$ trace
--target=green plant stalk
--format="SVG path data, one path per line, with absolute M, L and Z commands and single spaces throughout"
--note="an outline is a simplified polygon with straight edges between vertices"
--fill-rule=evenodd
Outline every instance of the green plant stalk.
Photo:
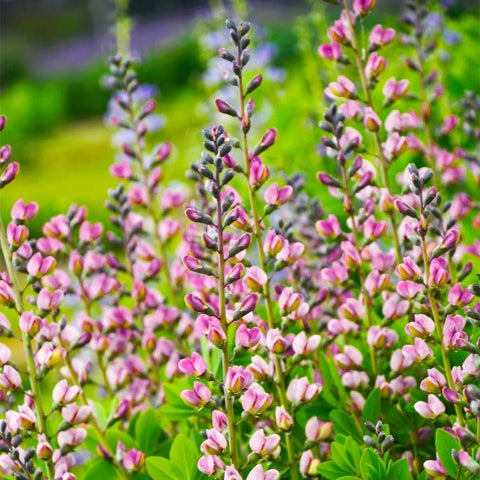
M 251 209 L 254 222 L 254 228 L 253 232 L 256 241 L 260 265 L 263 271 L 267 273 L 267 265 L 263 249 L 262 234 L 262 230 L 254 191 L 248 180 L 250 173 L 250 164 L 247 134 L 242 130 L 242 147 L 244 158 L 244 167 Z M 276 385 L 280 400 L 281 406 L 288 412 L 288 400 L 286 394 L 286 381 L 280 357 L 275 354 L 275 361 Z M 293 440 L 290 433 L 286 431 L 285 438 L 289 464 L 291 469 L 292 480 L 299 480 L 299 470 L 296 465 L 296 460 Z M 270 277 L 265 284 L 263 290 L 267 311 L 267 319 L 269 328 L 274 328 L 273 304 L 270 291 Z M 243 87 L 243 79 L 241 71 L 238 76 L 239 82 L 240 120 L 245 116 L 245 97 Z M 240 49 L 238 53 L 238 58 L 240 58 Z
M 369 107 L 373 109 L 373 102 L 370 89 L 365 74 L 365 65 L 361 55 L 358 38 L 355 32 L 350 10 L 348 0 L 344 0 L 344 4 L 348 26 L 352 34 L 352 48 L 354 53 L 358 71 L 366 100 L 365 102 Z M 373 132 L 377 151 L 377 156 L 380 161 L 380 166 L 383 186 L 387 189 L 388 194 L 392 196 L 388 175 L 388 163 L 385 157 L 380 136 L 378 131 Z M 396 258 L 398 264 L 402 263 L 402 258 L 398 236 L 398 231 L 393 213 L 390 213 L 389 216 L 392 229 L 392 235 L 394 243 Z
M 365 275 L 361 264 L 358 269 L 360 278 L 362 294 L 365 301 L 365 309 L 366 313 L 367 327 L 370 328 L 373 324 L 371 305 L 371 299 L 365 286 Z M 350 205 L 353 205 L 353 201 L 345 165 L 341 166 L 344 187 L 346 196 Z M 360 253 L 360 245 L 358 231 L 354 214 L 353 213 L 349 213 L 352 223 L 352 231 L 356 248 Z M 378 370 L 377 359 L 374 348 L 373 346 L 369 346 L 369 350 L 372 367 L 375 376 L 378 376 Z
M 35 363 L 31 340 L 28 334 L 21 330 L 21 336 L 26 358 L 28 375 L 34 401 L 35 410 L 38 423 L 38 433 L 44 435 L 50 443 L 50 438 L 47 431 L 46 418 L 42 401 L 40 386 L 37 379 Z M 3 222 L 0 217 L 0 245 L 9 277 L 12 283 L 15 307 L 20 316 L 24 311 L 23 298 L 16 270 L 13 265 L 11 254 L 9 250 L 6 234 Z M 51 458 L 46 461 L 47 474 L 49 480 L 54 480 L 54 465 Z
M 131 40 L 130 38 L 131 22 L 130 18 L 128 16 L 128 12 L 129 0 L 116 0 L 116 10 L 115 33 L 116 40 L 117 46 L 117 52 L 124 56 L 130 56 L 130 46 Z
M 230 460 L 237 470 L 240 468 L 239 462 L 234 409 L 233 398 L 226 384 L 226 380 L 230 361 L 228 345 L 228 323 L 226 315 L 225 278 L 225 272 L 224 241 L 222 219 L 223 214 L 220 193 L 218 190 L 216 197 L 217 205 L 217 221 L 218 243 L 217 261 L 218 275 L 218 286 L 219 298 L 220 318 L 222 329 L 226 335 L 226 339 L 222 346 L 222 357 L 223 387 L 228 428 Z M 216 183 L 220 186 L 220 174 L 218 169 L 216 169 Z

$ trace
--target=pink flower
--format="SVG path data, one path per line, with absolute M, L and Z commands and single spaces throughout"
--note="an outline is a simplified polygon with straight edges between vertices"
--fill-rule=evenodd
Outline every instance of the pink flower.
M 427 357 L 433 355 L 433 352 L 423 339 L 415 338 L 414 345 L 404 345 L 402 348 L 402 352 L 404 356 L 410 359 L 415 362 L 422 361 Z
M 450 288 L 448 296 L 448 301 L 450 305 L 453 305 L 458 307 L 462 307 L 467 305 L 473 300 L 474 296 L 467 288 L 463 290 L 459 282 Z
M 283 406 L 277 406 L 275 410 L 275 414 L 276 424 L 279 429 L 283 431 L 291 431 L 294 422 L 292 417 L 286 410 Z
M 388 63 L 385 58 L 380 56 L 374 51 L 369 57 L 367 63 L 365 67 L 365 73 L 368 78 L 375 78 L 379 76 L 386 68 Z
M 55 403 L 61 405 L 66 405 L 76 401 L 82 390 L 80 386 L 75 386 L 69 387 L 66 380 L 60 380 L 54 388 L 52 393 L 52 397 Z
M 426 472 L 433 477 L 447 477 L 448 473 L 443 466 L 439 459 L 437 453 L 437 457 L 436 460 L 431 460 L 425 461 L 423 465 L 425 469 Z
M 256 380 L 263 380 L 268 377 L 272 377 L 275 371 L 274 364 L 271 362 L 267 363 L 262 357 L 256 355 L 252 358 L 251 363 L 247 368 L 251 371 L 254 376 Z
M 254 292 L 262 290 L 266 284 L 268 280 L 268 276 L 263 270 L 256 266 L 246 268 L 244 279 L 243 277 L 243 283 L 249 290 Z
M 251 450 L 258 455 L 265 457 L 271 457 L 276 458 L 280 453 L 280 436 L 276 434 L 266 436 L 263 429 L 259 429 L 254 433 L 250 439 L 249 444 Z
M 386 81 L 383 89 L 383 93 L 386 98 L 393 101 L 398 99 L 405 95 L 409 87 L 409 80 L 405 79 L 401 80 L 397 82 L 395 78 L 393 77 Z
M 341 248 L 343 253 L 342 256 L 342 260 L 346 267 L 352 270 L 356 269 L 362 262 L 360 255 L 355 247 L 351 242 L 347 241 L 343 241 L 341 244 Z
M 264 184 L 268 179 L 270 175 L 269 169 L 263 164 L 260 158 L 256 156 L 251 159 L 250 164 L 250 171 L 249 182 L 253 187 L 258 188 Z
M 268 230 L 268 231 L 265 237 L 264 244 L 263 248 L 266 255 L 274 256 L 280 252 L 283 248 L 285 246 L 286 242 L 285 238 L 280 235 L 277 235 L 274 230 Z
M 311 417 L 308 421 L 305 428 L 305 432 L 307 440 L 311 442 L 321 442 L 327 440 L 331 435 L 333 431 L 333 422 L 326 422 L 321 420 L 316 417 Z
M 240 397 L 240 401 L 242 405 L 243 410 L 252 414 L 253 415 L 258 415 L 268 408 L 272 402 L 272 396 L 264 391 L 264 390 L 258 383 L 253 383 L 247 391 Z
M 37 307 L 44 311 L 49 312 L 53 310 L 57 310 L 61 303 L 63 299 L 64 295 L 63 291 L 59 290 L 55 290 L 54 292 L 50 293 L 48 289 L 42 288 L 39 293 L 37 299 Z
M 7 225 L 7 240 L 10 246 L 18 247 L 24 243 L 28 239 L 29 231 L 27 227 L 23 225 L 18 225 L 12 222 Z
M 56 261 L 54 257 L 48 256 L 50 257 L 42 258 L 42 254 L 38 252 L 31 257 L 27 264 L 27 271 L 32 277 L 39 278 L 48 274 L 52 272 L 56 265 Z
M 44 434 L 39 434 L 38 439 L 38 441 L 36 451 L 37 456 L 44 461 L 50 459 L 53 453 L 53 449 L 49 443 L 47 442 L 46 437 Z
M 311 335 L 308 339 L 304 331 L 303 331 L 296 335 L 292 343 L 292 347 L 294 352 L 298 355 L 309 355 L 313 353 L 320 345 L 321 339 L 320 335 Z
M 234 393 L 238 393 L 248 388 L 253 382 L 253 374 L 247 369 L 243 367 L 239 366 L 228 367 L 225 383 L 225 387 L 229 390 Z
M 339 353 L 334 355 L 335 361 L 339 367 L 343 369 L 347 369 L 351 368 L 355 366 L 360 366 L 363 360 L 363 356 L 361 352 L 355 347 L 348 345 L 344 346 L 344 353 Z
M 384 46 L 392 42 L 392 41 L 395 36 L 395 30 L 391 28 L 384 29 L 379 23 L 371 30 L 369 37 L 369 42 L 373 45 Z
M 321 385 L 313 383 L 312 385 L 306 376 L 301 378 L 294 378 L 290 383 L 287 389 L 287 398 L 293 403 L 304 403 L 308 402 L 312 400 L 320 393 L 322 389 Z
M 83 422 L 90 416 L 91 412 L 91 406 L 79 406 L 74 404 L 70 404 L 64 407 L 63 406 L 61 413 L 64 420 L 73 425 L 78 424 Z
M 183 373 L 187 375 L 195 377 L 199 377 L 203 375 L 207 370 L 207 366 L 202 356 L 196 352 L 192 352 L 191 358 L 186 358 L 181 360 L 178 364 L 178 369 Z
M 463 331 L 466 322 L 464 318 L 460 315 L 447 315 L 443 329 L 443 343 L 446 348 L 462 348 L 468 338 L 467 334 Z
M 430 393 L 439 393 L 446 384 L 446 380 L 443 374 L 436 369 L 432 368 L 427 370 L 428 376 L 421 382 L 420 387 L 423 391 Z
M 289 201 L 293 194 L 293 188 L 289 185 L 279 188 L 277 181 L 267 188 L 264 195 L 265 202 L 270 205 L 279 206 L 284 204 Z
M 222 454 L 227 447 L 227 441 L 220 431 L 214 429 L 207 429 L 205 433 L 206 433 L 207 438 L 201 445 L 200 450 L 205 454 L 211 455 Z
M 242 324 L 236 331 L 235 343 L 247 349 L 252 349 L 256 347 L 260 341 L 262 339 L 263 335 L 259 327 L 255 327 L 248 329 L 246 325 Z
M 122 463 L 127 472 L 132 472 L 140 470 L 143 466 L 145 462 L 146 457 L 144 453 L 133 448 L 125 452 Z
M 415 281 L 420 279 L 423 277 L 423 273 L 419 266 L 415 262 L 411 257 L 407 256 L 403 258 L 403 262 L 396 267 L 395 271 L 399 278 L 403 280 L 413 280 Z
M 369 328 L 367 335 L 367 343 L 375 348 L 389 348 L 393 347 L 399 338 L 397 333 L 394 330 L 384 327 L 373 326 Z
M 61 239 L 66 237 L 70 234 L 70 229 L 67 217 L 64 215 L 58 215 L 58 216 L 51 218 L 49 222 L 45 223 L 42 229 L 43 233 L 48 237 L 57 239 Z
M 326 87 L 325 93 L 329 96 L 335 98 L 354 98 L 356 91 L 354 83 L 350 80 L 344 76 L 340 76 L 337 78 L 337 82 L 332 82 Z
M 398 132 L 393 132 L 387 139 L 384 146 L 384 151 L 387 158 L 390 159 L 396 158 L 408 148 L 408 144 L 407 137 L 400 136 Z
M 20 166 L 18 162 L 11 162 L 6 168 L 0 177 L 0 188 L 2 188 L 13 181 L 15 179 L 19 172 L 20 168 Z M 5 158 L 5 154 L 1 154 L 0 158 L 4 159 Z M 3 163 L 5 162 L 0 162 Z
M 397 287 L 397 292 L 401 297 L 405 298 L 412 299 L 418 294 L 422 292 L 424 288 L 423 285 L 407 280 L 398 282 Z
M 57 437 L 60 448 L 67 447 L 74 447 L 79 445 L 86 439 L 87 433 L 85 429 L 81 428 L 72 429 L 60 432 Z
M 443 287 L 450 280 L 450 276 L 448 272 L 448 267 L 446 262 L 443 258 L 439 257 L 432 260 L 430 267 L 429 284 L 438 288 Z
M 414 322 L 411 322 L 406 325 L 405 330 L 407 334 L 413 337 L 423 338 L 427 338 L 431 334 L 435 328 L 434 321 L 429 317 L 423 314 L 414 314 Z
M 185 390 L 180 393 L 180 396 L 185 403 L 190 406 L 195 407 L 201 408 L 209 402 L 211 398 L 211 393 L 207 386 L 199 382 L 194 382 L 194 386 L 193 390 Z
M 339 44 L 349 44 L 351 37 L 351 33 L 346 23 L 341 20 L 336 20 L 332 26 L 328 28 L 328 36 L 332 42 L 335 42 Z
M 445 406 L 434 394 L 428 394 L 428 402 L 419 401 L 414 404 L 414 407 L 418 414 L 425 418 L 432 419 L 437 418 L 441 414 L 445 412 Z
M 234 466 L 227 466 L 225 470 L 225 474 L 224 475 L 223 480 L 242 480 L 242 478 Z
M 364 124 L 366 128 L 370 131 L 378 131 L 382 123 L 380 119 L 376 113 L 369 107 L 368 106 L 365 110 L 364 119 Z
M 342 233 L 340 225 L 338 220 L 336 216 L 331 213 L 326 220 L 320 220 L 316 222 L 315 227 L 318 233 L 323 236 L 327 238 L 337 238 Z
M 330 60 L 337 60 L 341 58 L 342 54 L 342 50 L 340 45 L 336 42 L 332 40 L 331 44 L 323 44 L 318 47 L 318 54 L 325 59 Z
M 79 237 L 82 242 L 89 243 L 93 242 L 99 239 L 103 232 L 103 224 L 99 223 L 94 224 L 90 224 L 90 222 L 86 221 L 82 223 L 79 232 Z
M 364 15 L 371 11 L 375 6 L 376 4 L 376 0 L 354 0 L 353 5 L 353 9 L 357 15 Z
M 19 199 L 13 206 L 11 210 L 11 216 L 14 221 L 19 222 L 24 222 L 32 220 L 37 215 L 39 207 L 37 203 L 33 202 L 26 204 L 24 203 L 23 199 Z
M 250 472 L 245 480 L 279 480 L 280 471 L 274 469 L 270 469 L 264 472 L 262 465 L 256 465 Z
M 225 466 L 224 462 L 217 456 L 213 455 L 203 455 L 198 461 L 197 466 L 199 470 L 203 473 L 207 475 L 212 475 L 219 470 L 224 470 Z
M 8 391 L 13 390 L 21 386 L 21 378 L 19 374 L 16 369 L 15 369 L 9 365 L 5 365 L 3 368 L 3 372 L 0 375 L 0 384 L 4 389 Z
M 305 476 L 318 476 L 318 467 L 321 463 L 319 459 L 314 458 L 313 454 L 311 450 L 306 450 L 302 455 L 300 459 L 300 472 Z

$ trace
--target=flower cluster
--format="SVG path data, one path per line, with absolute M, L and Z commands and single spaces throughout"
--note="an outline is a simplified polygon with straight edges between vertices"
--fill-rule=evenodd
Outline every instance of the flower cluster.
M 165 183 L 163 166 L 174 150 L 170 143 L 152 144 L 150 134 L 161 125 L 152 88 L 140 85 L 130 60 L 114 55 L 105 83 L 113 92 L 106 121 L 116 129 L 113 143 L 118 151 L 110 172 L 119 184 L 108 192 L 109 227 L 88 218 L 86 208 L 73 205 L 66 214 L 54 216 L 43 225 L 41 238 L 32 238 L 30 223 L 40 210 L 36 202 L 16 201 L 6 228 L 0 221 L 0 243 L 5 270 L 0 273 L 0 409 L 0 469 L 8 478 L 62 480 L 97 478 L 195 480 L 208 477 L 226 480 L 456 478 L 465 480 L 480 475 L 480 339 L 479 240 L 479 205 L 468 185 L 479 176 L 479 160 L 473 151 L 479 138 L 479 100 L 471 91 L 460 101 L 461 113 L 444 112 L 440 99 L 447 94 L 433 63 L 439 29 L 431 26 L 436 17 L 421 0 L 408 0 L 403 35 L 379 23 L 368 29 L 364 20 L 375 8 L 376 0 L 328 1 L 342 7 L 318 51 L 321 58 L 337 66 L 339 74 L 324 86 L 326 107 L 319 125 L 322 168 L 312 180 L 329 194 L 324 206 L 308 192 L 303 176 L 282 177 L 274 170 L 273 151 L 283 135 L 273 128 L 258 127 L 256 100 L 262 90 L 263 74 L 250 71 L 251 23 L 226 20 L 231 46 L 218 50 L 230 91 L 213 102 L 221 118 L 229 121 L 202 130 L 204 151 L 186 174 L 196 188 Z M 0 148 L 0 189 L 12 182 L 20 169 L 7 146 Z M 405 78 L 395 75 L 387 52 L 400 39 L 407 52 Z M 456 132 L 461 125 L 467 137 L 463 146 Z

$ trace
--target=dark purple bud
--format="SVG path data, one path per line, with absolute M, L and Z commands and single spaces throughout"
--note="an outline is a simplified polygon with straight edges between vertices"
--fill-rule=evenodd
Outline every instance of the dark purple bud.
M 342 188 L 342 184 L 336 179 L 330 175 L 326 173 L 322 172 L 318 172 L 320 173 L 317 173 L 317 178 L 323 185 L 336 187 L 338 188 Z
M 368 171 L 364 173 L 356 184 L 353 189 L 353 193 L 356 194 L 370 184 L 373 177 L 373 173 L 372 171 Z
M 192 221 L 198 223 L 200 223 L 208 225 L 214 225 L 214 223 L 210 216 L 194 208 L 187 208 L 185 211 L 186 216 Z
M 230 105 L 226 102 L 220 99 L 216 99 L 215 101 L 215 105 L 217 109 L 219 112 L 230 116 L 237 117 L 238 117 L 238 114 L 236 110 Z
M 202 236 L 203 243 L 207 249 L 217 251 L 218 249 L 218 243 L 214 240 L 206 233 L 205 232 Z
M 255 309 L 259 298 L 257 294 L 253 293 L 245 298 L 240 307 L 233 315 L 233 320 L 235 321 L 241 318 Z
M 260 142 L 255 148 L 252 155 L 256 156 L 258 155 L 273 145 L 276 139 L 278 131 L 274 128 L 271 128 L 265 133 Z
M 227 285 L 234 282 L 238 280 L 242 277 L 244 270 L 244 265 L 241 263 L 237 263 L 233 268 L 227 276 L 226 275 L 225 284 Z
M 245 94 L 249 94 L 250 93 L 260 86 L 261 83 L 263 78 L 261 74 L 258 74 L 249 82 L 246 88 Z
M 402 215 L 406 215 L 417 219 L 419 218 L 418 215 L 414 209 L 403 201 L 399 199 L 396 199 L 394 203 L 395 207 Z
M 230 62 L 233 62 L 235 59 L 234 55 L 230 52 L 224 48 L 220 48 L 218 51 L 220 57 Z
M 6 122 L 6 117 L 3 115 L 1 115 L 0 118 L 0 131 L 1 131 L 5 128 Z

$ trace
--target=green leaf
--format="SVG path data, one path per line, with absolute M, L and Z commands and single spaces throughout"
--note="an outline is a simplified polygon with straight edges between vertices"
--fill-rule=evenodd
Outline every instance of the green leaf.
M 101 403 L 97 401 L 93 401 L 94 412 L 99 425 L 100 425 L 101 429 L 104 430 L 106 426 L 107 417 L 106 412 L 104 407 Z
M 377 480 L 387 480 L 387 471 L 385 465 L 383 461 L 374 451 L 370 449 L 366 449 L 363 453 L 360 463 L 360 469 L 362 473 L 366 479 Z
M 335 462 L 331 461 L 321 463 L 318 467 L 318 472 L 324 477 L 329 480 L 337 480 L 341 477 L 350 474 L 347 472 L 341 469 Z
M 347 455 L 346 448 L 342 445 L 337 442 L 333 442 L 331 446 L 331 459 L 340 467 L 344 470 L 349 473 L 356 473 L 355 466 L 351 461 Z
M 355 418 L 353 415 L 349 415 L 345 412 L 337 409 L 330 412 L 329 417 L 334 425 L 334 429 L 336 433 L 342 433 L 355 439 L 360 442 L 362 441 L 362 436 L 360 430 Z
M 343 476 L 338 479 L 339 480 L 357 480 L 362 477 L 348 475 L 347 476 Z
M 116 429 L 111 429 L 106 432 L 106 437 L 109 444 L 114 451 L 116 451 L 118 441 L 121 441 L 124 445 L 126 450 L 137 447 L 135 441 L 131 436 L 124 432 Z
M 365 424 L 365 422 L 369 421 L 375 424 L 379 420 L 381 402 L 380 395 L 380 388 L 378 387 L 373 390 L 367 398 L 364 407 L 362 414 L 362 423 Z
M 102 459 L 98 458 L 93 460 L 90 464 L 91 466 L 87 470 L 85 474 L 85 479 L 94 479 L 100 478 L 112 480 L 117 480 L 120 478 L 112 464 Z
M 138 448 L 148 456 L 159 455 L 159 446 L 167 437 L 161 427 L 161 422 L 159 418 L 156 414 L 154 408 L 148 408 L 137 419 L 135 427 L 135 437 L 137 442 Z
M 347 437 L 344 444 L 347 454 L 355 466 L 356 471 L 359 472 L 360 470 L 360 461 L 363 451 L 361 447 L 351 437 Z
M 389 480 L 395 480 L 399 479 L 406 480 L 411 480 L 412 476 L 409 470 L 409 466 L 407 458 L 401 458 L 391 465 L 388 472 L 388 476 Z
M 182 479 L 187 480 L 194 480 L 197 476 L 197 462 L 200 456 L 197 448 L 189 438 L 182 434 L 176 436 L 171 448 L 170 455 L 170 459 L 173 464 L 182 474 Z
M 454 478 L 456 478 L 458 471 L 458 467 L 455 462 L 452 456 L 452 449 L 459 451 L 461 450 L 460 442 L 447 432 L 441 429 L 436 430 L 435 444 L 438 455 L 441 462 L 448 474 Z
M 183 480 L 181 474 L 172 462 L 165 458 L 161 457 L 147 457 L 146 461 L 146 465 L 147 471 L 151 476 L 155 480 Z
M 161 416 L 168 420 L 175 421 L 179 421 L 184 420 L 190 417 L 195 414 L 198 414 L 197 410 L 186 405 L 182 406 L 175 406 L 166 404 L 159 407 L 158 411 Z

